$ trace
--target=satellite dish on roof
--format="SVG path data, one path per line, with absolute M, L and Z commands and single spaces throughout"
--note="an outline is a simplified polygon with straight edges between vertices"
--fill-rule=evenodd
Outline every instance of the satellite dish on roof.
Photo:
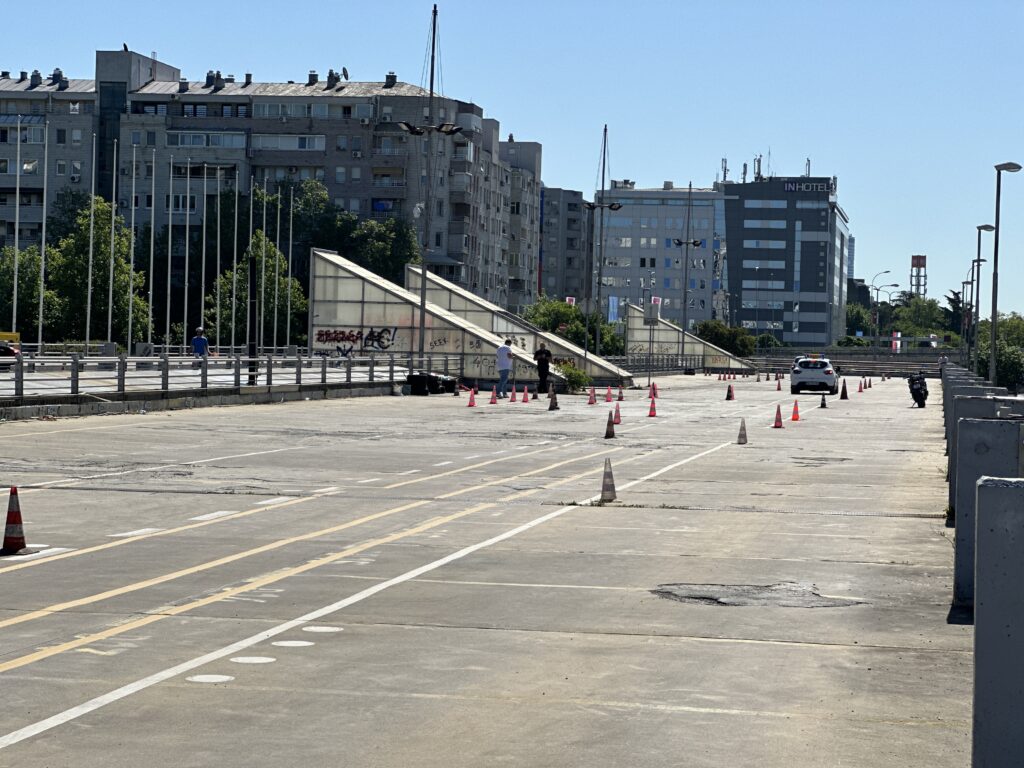
M 349 80 L 349 74 L 346 67 L 342 67 L 342 74 L 343 78 L 347 81 Z

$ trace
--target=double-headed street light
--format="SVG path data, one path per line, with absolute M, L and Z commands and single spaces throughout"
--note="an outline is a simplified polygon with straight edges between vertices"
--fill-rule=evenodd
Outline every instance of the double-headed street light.
M 874 284 L 874 282 L 879 276 L 891 273 L 891 270 L 885 270 L 874 275 L 869 283 L 869 290 L 876 290 L 875 297 L 875 302 L 876 306 L 875 313 L 875 335 L 876 337 L 872 346 L 877 346 L 878 324 L 878 316 L 877 301 L 878 289 Z
M 688 271 L 690 247 L 698 248 L 702 244 L 700 239 L 685 240 L 678 238 L 674 238 L 673 242 L 675 246 L 684 249 L 683 278 L 682 305 L 682 321 L 683 335 L 681 345 L 681 354 L 685 358 L 685 338 L 688 331 L 688 309 L 689 301 L 688 296 L 689 288 Z
M 972 261 L 973 275 L 973 327 L 969 350 L 972 362 L 972 370 L 977 364 L 977 330 L 980 320 L 981 266 L 986 260 L 981 258 L 981 246 L 982 232 L 992 232 L 996 229 L 992 224 L 977 225 L 977 257 Z
M 989 378 L 994 387 L 997 383 L 996 359 L 998 280 L 998 264 L 1000 221 L 1001 172 L 1018 172 L 1023 168 L 1020 164 L 1011 161 L 998 164 L 994 166 L 996 171 L 996 200 L 994 230 L 992 292 L 990 340 Z
M 432 199 L 433 177 L 433 143 L 432 138 L 435 133 L 449 136 L 459 133 L 463 128 L 452 123 L 442 123 L 438 125 L 417 126 L 403 121 L 396 123 L 400 129 L 414 136 L 427 135 L 426 183 L 424 232 L 421 251 L 420 297 L 419 318 L 418 353 L 421 359 L 420 363 L 422 367 L 425 350 L 426 296 L 428 265 L 430 261 L 431 219 L 433 208 Z M 431 86 L 429 114 L 433 120 L 433 90 Z
M 880 324 L 880 307 L 878 297 L 880 292 L 885 292 L 884 289 L 889 288 L 895 289 L 899 287 L 898 283 L 879 286 L 870 285 L 875 292 L 875 334 L 875 346 L 877 346 L 877 341 L 879 336 Z M 890 271 L 888 270 L 878 274 L 884 274 Z M 891 291 L 886 293 L 891 296 Z
M 583 201 L 583 205 L 591 211 L 599 209 L 600 213 L 599 219 L 598 250 L 597 291 L 597 305 L 599 317 L 603 319 L 602 295 L 603 268 L 604 262 L 604 210 L 617 211 L 623 207 L 619 202 L 603 203 Z M 599 321 L 595 330 L 595 355 L 600 357 L 601 327 L 601 322 Z M 587 310 L 585 314 L 585 354 L 589 338 L 589 300 Z M 593 269 L 588 282 L 588 287 L 592 289 L 593 277 Z M 592 298 L 592 290 L 588 290 L 588 299 Z

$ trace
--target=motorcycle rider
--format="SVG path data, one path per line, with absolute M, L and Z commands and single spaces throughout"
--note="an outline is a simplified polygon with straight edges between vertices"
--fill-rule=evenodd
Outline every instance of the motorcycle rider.
M 913 399 L 919 408 L 924 408 L 929 394 L 924 372 L 923 370 L 908 377 L 908 386 Z

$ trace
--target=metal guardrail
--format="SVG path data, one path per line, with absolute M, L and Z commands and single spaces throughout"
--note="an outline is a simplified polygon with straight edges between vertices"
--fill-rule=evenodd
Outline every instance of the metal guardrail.
M 711 370 L 705 365 L 706 360 L 705 355 L 653 354 L 638 353 L 621 356 L 603 356 L 602 359 L 618 367 L 632 372 L 662 371 L 698 371 Z
M 348 384 L 363 382 L 404 382 L 409 373 L 417 371 L 455 375 L 461 372 L 463 360 L 451 356 L 429 355 L 422 358 L 411 355 L 400 359 L 394 355 L 371 355 L 364 357 L 295 356 L 291 357 L 264 355 L 251 358 L 243 355 L 203 357 L 160 355 L 156 357 L 104 357 L 73 354 L 68 356 L 18 356 L 0 359 L 0 397 L 21 400 L 28 397 L 124 394 L 134 392 L 168 392 L 176 390 L 203 391 L 246 387 L 315 384 Z

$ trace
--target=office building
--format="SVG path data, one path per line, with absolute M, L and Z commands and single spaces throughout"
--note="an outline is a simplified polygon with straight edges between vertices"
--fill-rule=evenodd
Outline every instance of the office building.
M 591 273 L 591 211 L 586 207 L 583 195 L 580 191 L 544 186 L 541 191 L 542 200 L 540 253 L 541 259 L 541 289 L 546 296 L 562 300 L 568 298 L 581 302 L 587 296 L 588 280 Z

